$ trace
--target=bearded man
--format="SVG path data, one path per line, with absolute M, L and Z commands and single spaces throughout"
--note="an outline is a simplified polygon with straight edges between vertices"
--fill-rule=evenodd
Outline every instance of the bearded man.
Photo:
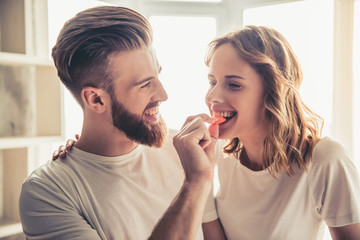
M 204 164 L 189 166 L 193 163 L 191 155 L 180 160 L 172 141 L 173 131 L 168 131 L 158 111 L 159 104 L 168 98 L 158 76 L 161 70 L 152 48 L 152 29 L 146 18 L 133 10 L 121 7 L 106 6 L 89 9 L 81 12 L 65 23 L 52 50 L 52 56 L 60 78 L 63 83 L 82 107 L 84 118 L 81 136 L 72 149 L 67 152 L 66 158 L 55 161 L 50 161 L 33 172 L 23 184 L 20 200 L 20 214 L 24 232 L 28 239 L 148 239 L 203 239 L 200 223 L 207 196 L 211 190 L 212 166 L 204 157 Z M 213 143 L 209 135 L 199 137 L 203 147 Z

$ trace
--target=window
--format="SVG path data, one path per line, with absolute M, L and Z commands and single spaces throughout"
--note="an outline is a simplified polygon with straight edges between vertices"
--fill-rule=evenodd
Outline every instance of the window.
M 159 60 L 163 68 L 160 77 L 164 87 L 168 94 L 168 100 L 161 105 L 161 113 L 169 128 L 180 129 L 187 116 L 202 113 L 209 113 L 205 104 L 205 95 L 208 88 L 207 73 L 207 69 L 204 62 L 204 58 L 207 45 L 216 36 L 216 19 L 209 17 L 168 16 L 151 16 L 150 21 L 154 31 L 154 48 L 156 49 Z
M 148 0 L 146 1 L 153 2 L 210 2 L 208 3 L 215 2 L 220 2 L 223 0 Z
M 360 63 L 360 0 L 355 1 L 354 12 L 354 44 L 353 59 L 354 57 L 353 64 L 354 75 L 353 90 L 353 122 L 354 126 L 353 143 L 353 150 L 354 160 L 359 170 L 360 170 L 360 148 L 359 150 L 360 142 L 360 67 L 359 69 Z
M 262 7 L 246 9 L 244 12 L 244 25 L 254 24 L 255 25 L 263 25 L 274 28 L 283 34 L 287 39 L 298 57 L 303 70 L 304 77 L 303 82 L 300 88 L 300 93 L 304 102 L 314 111 L 322 117 L 323 117 L 325 122 L 324 126 L 323 135 L 331 135 L 330 129 L 332 122 L 332 117 L 333 113 L 332 109 L 333 79 L 333 30 L 332 2 L 324 0 L 315 0 L 313 1 L 302 1 Z

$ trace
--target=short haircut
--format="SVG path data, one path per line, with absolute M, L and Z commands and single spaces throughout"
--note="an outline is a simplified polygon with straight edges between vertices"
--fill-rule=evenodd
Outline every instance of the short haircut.
M 72 18 L 66 22 L 60 32 L 55 45 L 52 50 L 52 57 L 58 72 L 58 76 L 83 108 L 83 103 L 81 99 L 81 91 L 84 87 L 89 86 L 103 89 L 111 93 L 112 91 L 112 73 L 109 67 L 109 57 L 119 52 L 123 51 L 147 48 L 151 47 L 153 38 L 151 25 L 146 18 L 139 13 L 128 8 L 116 6 L 101 6 L 88 9 L 78 13 Z

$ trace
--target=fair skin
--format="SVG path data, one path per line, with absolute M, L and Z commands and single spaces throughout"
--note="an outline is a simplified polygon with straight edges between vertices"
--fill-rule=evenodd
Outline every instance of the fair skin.
M 224 44 L 216 50 L 209 66 L 209 72 L 208 77 L 210 86 L 206 98 L 206 102 L 211 113 L 235 114 L 232 118 L 224 123 L 220 124 L 220 139 L 230 139 L 238 137 L 243 143 L 250 161 L 245 163 L 246 166 L 254 171 L 261 170 L 261 156 L 258 150 L 262 148 L 262 144 L 267 132 L 267 122 L 265 118 L 265 108 L 263 102 L 264 89 L 263 88 L 262 77 L 247 63 L 238 56 L 234 48 L 229 44 Z

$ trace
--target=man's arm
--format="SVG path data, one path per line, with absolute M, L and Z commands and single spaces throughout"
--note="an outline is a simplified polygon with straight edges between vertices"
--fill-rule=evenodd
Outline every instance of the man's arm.
M 211 182 L 200 180 L 197 182 L 185 182 L 181 190 L 164 215 L 158 223 L 149 239 L 151 240 L 168 239 L 195 239 L 200 226 L 206 200 L 208 194 L 211 188 Z
M 218 132 L 218 127 L 214 126 L 209 132 L 204 124 L 204 120 L 210 119 L 205 115 L 201 115 L 197 117 L 190 117 L 178 134 L 174 138 L 174 145 L 180 157 L 185 173 L 185 181 L 179 193 L 158 223 L 152 233 L 149 239 L 195 239 L 196 234 L 200 227 L 205 206 L 208 195 L 211 189 L 215 161 L 214 156 L 214 148 Z
M 80 239 L 99 240 L 101 239 L 98 232 L 93 228 L 90 225 L 79 212 L 78 209 L 70 199 L 59 189 L 54 185 L 47 184 L 35 177 L 24 181 L 19 201 L 20 213 L 23 230 L 26 235 L 27 239 Z

